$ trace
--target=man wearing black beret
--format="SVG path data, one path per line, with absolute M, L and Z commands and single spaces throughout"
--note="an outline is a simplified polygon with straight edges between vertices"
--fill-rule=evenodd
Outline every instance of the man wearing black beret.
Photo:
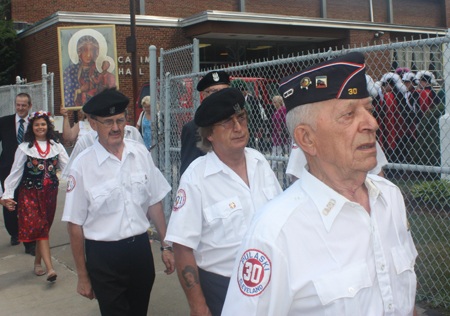
M 180 174 L 181 176 L 193 160 L 205 154 L 196 146 L 199 140 L 198 131 L 198 127 L 193 120 L 183 126 L 181 134 L 181 159 Z M 230 83 L 229 74 L 223 71 L 213 71 L 206 74 L 198 83 L 197 88 L 203 98 L 205 98 L 213 93 L 218 91 L 224 88 L 228 88 Z
M 161 201 L 171 188 L 161 173 L 154 164 L 150 154 L 143 144 L 130 139 L 124 139 L 124 130 L 127 123 L 127 115 L 126 108 L 130 100 L 121 93 L 113 89 L 104 91 L 90 99 L 83 107 L 83 111 L 90 115 L 90 123 L 93 129 L 99 133 L 95 144 L 82 152 L 73 163 L 70 169 L 64 212 L 62 220 L 67 221 L 73 255 L 76 263 L 78 278 L 77 292 L 90 299 L 97 298 L 102 315 L 147 315 L 150 294 L 155 276 L 153 258 L 146 230 L 150 227 L 147 214 L 152 220 L 163 239 L 166 232 L 165 218 Z M 170 275 L 175 269 L 171 248 L 161 241 L 162 258 Z
M 191 310 L 191 315 L 220 315 L 230 278 L 235 257 L 242 238 L 256 211 L 267 202 L 282 192 L 281 188 L 267 161 L 258 151 L 246 147 L 249 135 L 247 126 L 248 115 L 244 108 L 244 98 L 241 92 L 234 88 L 225 88 L 205 98 L 195 114 L 195 123 L 199 126 L 200 146 L 206 154 L 192 162 L 181 178 L 166 236 L 166 242 L 172 242 L 180 282 L 187 296 Z M 188 282 L 183 278 L 182 271 L 194 272 L 194 282 Z
M 307 163 L 298 180 L 284 192 L 263 207 L 251 223 L 238 251 L 222 315 L 302 315 L 315 316 L 338 315 L 343 316 L 374 315 L 416 316 L 415 306 L 416 278 L 414 268 L 417 252 L 412 238 L 402 195 L 398 187 L 385 179 L 367 172 L 376 166 L 376 140 L 377 122 L 372 115 L 372 103 L 366 88 L 364 54 L 351 53 L 307 68 L 299 73 L 281 80 L 279 90 L 287 109 L 287 127 L 297 145 L 305 152 Z

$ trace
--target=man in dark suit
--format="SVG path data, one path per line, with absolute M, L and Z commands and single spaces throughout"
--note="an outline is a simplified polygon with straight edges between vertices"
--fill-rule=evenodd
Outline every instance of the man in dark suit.
M 180 177 L 190 164 L 193 161 L 199 157 L 205 155 L 197 146 L 197 142 L 201 140 L 197 131 L 198 127 L 193 120 L 183 126 L 181 134 L 181 156 Z M 212 71 L 205 75 L 199 82 L 196 89 L 200 92 L 203 99 L 211 94 L 229 86 L 230 83 L 229 74 L 223 71 Z
M 27 116 L 32 106 L 30 94 L 21 93 L 16 96 L 15 105 L 15 114 L 5 116 L 0 118 L 0 139 L 2 146 L 2 151 L 0 157 L 0 178 L 2 187 L 4 188 L 4 182 L 10 173 L 14 160 L 14 156 L 18 145 L 23 141 L 23 137 L 27 128 L 28 123 Z M 3 213 L 5 226 L 11 237 L 10 243 L 14 246 L 19 244 L 18 235 L 18 228 L 17 207 L 15 211 L 10 211 L 5 207 L 3 207 Z M 24 243 L 26 253 L 35 254 L 35 242 L 30 242 L 28 243 Z M 16 190 L 14 199 L 17 203 L 18 194 L 18 190 Z

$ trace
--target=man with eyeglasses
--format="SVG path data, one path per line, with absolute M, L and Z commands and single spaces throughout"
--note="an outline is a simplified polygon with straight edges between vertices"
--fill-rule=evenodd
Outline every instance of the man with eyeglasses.
M 198 127 L 193 120 L 183 126 L 181 134 L 181 158 L 180 175 L 182 175 L 189 165 L 197 158 L 204 155 L 204 152 L 200 150 L 197 146 L 198 141 L 200 140 L 198 134 Z M 223 71 L 212 71 L 205 75 L 198 83 L 197 88 L 203 99 L 214 93 L 230 86 L 229 74 Z
M 199 127 L 200 142 L 199 147 L 207 154 L 193 161 L 181 178 L 165 241 L 173 243 L 173 247 L 179 279 L 188 299 L 192 315 L 220 315 L 231 275 L 236 254 L 242 239 L 256 211 L 283 191 L 267 161 L 258 151 L 246 147 L 249 139 L 248 122 L 248 114 L 244 109 L 245 100 L 241 92 L 234 88 L 225 88 L 205 98 L 195 114 L 195 122 Z M 189 282 L 183 278 L 182 271 L 188 270 L 194 273 L 194 282 Z
M 63 221 L 67 221 L 72 251 L 77 269 L 78 279 L 77 292 L 90 299 L 97 298 L 102 315 L 147 315 L 150 294 L 155 277 L 154 263 L 146 230 L 150 227 L 147 215 L 151 218 L 162 239 L 166 232 L 165 218 L 161 201 L 171 189 L 168 183 L 153 162 L 150 154 L 143 144 L 123 137 L 127 120 L 126 108 L 129 102 L 128 98 L 116 90 L 105 90 L 88 101 L 83 108 L 84 112 L 90 115 L 91 127 L 98 132 L 98 138 L 93 146 L 82 152 L 74 162 L 70 170 Z M 167 268 L 166 273 L 171 274 L 175 269 L 173 256 L 167 244 L 161 241 L 162 259 Z

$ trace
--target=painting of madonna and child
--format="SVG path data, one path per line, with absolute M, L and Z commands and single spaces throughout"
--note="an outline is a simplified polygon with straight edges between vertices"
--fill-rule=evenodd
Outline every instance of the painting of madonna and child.
M 58 27 L 58 38 L 59 52 L 60 72 L 62 92 L 62 106 L 67 109 L 74 110 L 80 109 L 87 101 L 95 95 L 106 89 L 114 87 L 119 88 L 118 80 L 116 42 L 114 25 L 100 25 L 98 26 L 64 27 Z

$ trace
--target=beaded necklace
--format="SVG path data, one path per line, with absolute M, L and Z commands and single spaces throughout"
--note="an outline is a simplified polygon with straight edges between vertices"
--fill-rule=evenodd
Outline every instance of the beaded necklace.
M 35 147 L 36 147 L 39 154 L 42 158 L 45 158 L 50 151 L 50 143 L 48 139 L 47 141 L 47 147 L 45 151 L 44 152 L 41 150 L 39 145 L 35 139 Z

